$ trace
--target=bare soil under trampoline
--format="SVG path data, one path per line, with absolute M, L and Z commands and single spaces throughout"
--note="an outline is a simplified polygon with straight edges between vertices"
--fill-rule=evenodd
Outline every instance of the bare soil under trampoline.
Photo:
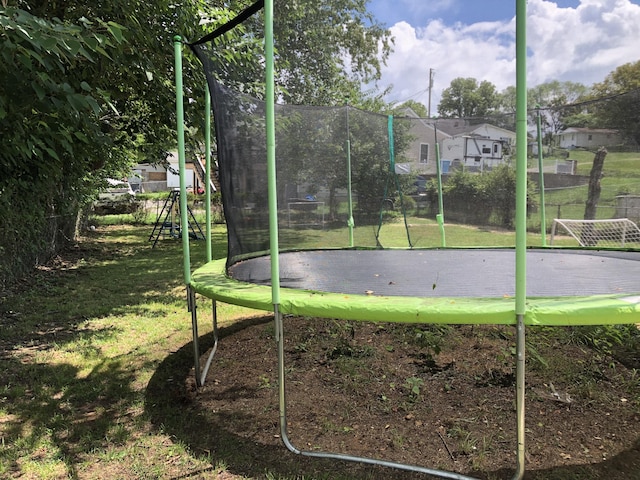
M 484 479 L 511 478 L 516 463 L 515 362 L 515 333 L 513 327 L 491 326 L 447 326 L 384 324 L 292 317 L 285 319 L 288 422 L 290 440 L 301 450 L 328 451 L 383 459 L 468 474 Z M 604 354 L 588 345 L 597 327 L 570 329 L 530 328 L 528 336 L 526 398 L 526 437 L 527 479 L 640 479 L 640 351 L 617 347 Z M 282 461 L 300 461 L 300 476 L 326 478 L 426 478 L 417 474 L 337 461 L 306 460 L 287 451 L 279 439 L 277 360 L 273 323 L 265 319 L 222 329 L 219 347 L 205 386 L 196 391 L 191 378 L 186 380 L 192 392 L 190 405 L 213 424 L 252 447 L 245 453 L 258 462 L 278 451 Z

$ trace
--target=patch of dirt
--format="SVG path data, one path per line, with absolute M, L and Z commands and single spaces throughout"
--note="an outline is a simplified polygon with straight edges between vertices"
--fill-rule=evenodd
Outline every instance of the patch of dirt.
M 287 426 L 291 442 L 300 450 L 321 451 L 369 457 L 462 473 L 485 479 L 510 477 L 516 464 L 515 355 L 515 330 L 507 326 L 439 326 L 387 324 L 287 317 L 285 323 Z M 640 478 L 640 372 L 585 346 L 566 340 L 572 335 L 556 335 L 552 329 L 541 329 L 528 333 L 526 388 L 526 478 L 605 478 L 609 480 Z M 192 407 L 224 421 L 226 431 L 270 450 L 281 444 L 279 428 L 277 352 L 272 322 L 245 327 L 222 336 L 207 382 L 192 398 Z M 412 478 L 410 474 L 384 469 L 386 478 Z M 637 363 L 639 351 L 626 351 L 626 356 Z M 563 469 L 567 475 L 550 476 Z

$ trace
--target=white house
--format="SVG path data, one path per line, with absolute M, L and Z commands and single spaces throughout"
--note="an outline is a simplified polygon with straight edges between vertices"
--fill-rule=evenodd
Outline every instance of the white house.
M 441 141 L 441 147 L 440 154 L 443 173 L 448 172 L 450 168 L 454 168 L 462 166 L 469 171 L 482 171 L 493 168 L 510 160 L 516 137 L 516 132 L 487 123 L 472 125 L 460 119 L 438 120 L 437 128 L 450 136 Z
M 171 190 L 180 186 L 179 169 L 179 164 L 177 152 L 170 152 L 165 163 L 151 164 L 153 163 L 141 163 L 134 166 L 132 173 L 128 179 L 132 187 L 135 191 L 148 192 Z M 205 167 L 202 161 L 198 159 L 196 162 L 188 161 L 185 166 L 185 176 L 186 188 L 194 190 L 204 188 L 204 181 L 201 179 L 204 177 Z M 212 180 L 211 185 L 212 191 L 216 191 L 216 186 Z
M 605 146 L 619 145 L 623 143 L 623 139 L 617 130 L 607 129 L 597 129 L 570 127 L 559 133 L 556 137 L 559 147 L 568 149 L 575 148 L 587 148 L 591 149 Z
M 443 140 L 441 152 L 444 170 L 461 165 L 468 171 L 480 171 L 489 170 L 499 165 L 505 161 L 505 145 L 504 141 L 475 135 L 464 135 Z

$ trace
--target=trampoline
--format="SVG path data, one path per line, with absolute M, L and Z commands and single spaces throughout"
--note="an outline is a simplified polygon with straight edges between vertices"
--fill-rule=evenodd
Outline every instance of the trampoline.
M 515 253 L 513 249 L 471 249 L 455 248 L 449 249 L 376 250 L 346 249 L 284 252 L 280 254 L 280 309 L 282 313 L 346 319 L 411 323 L 488 324 L 514 324 L 515 272 Z M 585 325 L 638 322 L 640 309 L 640 252 L 566 249 L 529 249 L 527 253 L 527 309 L 525 325 Z M 263 310 L 272 310 L 271 283 L 271 260 L 269 256 L 260 256 L 238 262 L 225 271 L 225 260 L 214 261 L 194 271 L 191 277 L 191 286 L 197 293 L 225 302 Z
M 640 249 L 546 247 L 544 235 L 540 247 L 527 246 L 527 137 L 525 0 L 516 1 L 517 111 L 510 117 L 444 120 L 403 118 L 364 112 L 348 106 L 332 108 L 275 105 L 273 63 L 273 0 L 258 1 L 226 26 L 189 45 L 204 67 L 208 84 L 206 91 L 206 175 L 211 176 L 210 109 L 214 112 L 221 191 L 228 236 L 227 258 L 212 260 L 210 216 L 207 209 L 207 263 L 191 271 L 189 235 L 183 235 L 184 275 L 192 321 L 195 371 L 198 387 L 204 384 L 218 345 L 216 301 L 273 312 L 277 345 L 280 437 L 287 448 L 296 454 L 374 464 L 455 479 L 471 479 L 462 474 L 346 454 L 297 449 L 287 437 L 284 350 L 285 315 L 381 322 L 513 325 L 516 331 L 516 402 L 517 462 L 514 480 L 522 479 L 525 469 L 525 330 L 528 325 L 562 326 L 640 323 Z M 505 131 L 513 130 L 516 169 L 515 240 L 509 247 L 453 245 L 445 237 L 441 163 L 438 146 L 451 130 L 464 126 L 484 129 L 491 122 Z M 217 79 L 213 39 L 265 7 L 266 98 L 262 101 L 240 93 Z M 421 230 L 406 220 L 410 182 L 396 162 L 410 151 L 419 133 L 426 131 L 435 145 L 434 159 L 439 196 L 431 205 L 436 221 Z M 175 38 L 178 136 L 180 166 L 181 212 L 186 212 L 184 125 L 182 89 L 182 39 Z M 196 294 L 211 299 L 214 345 L 201 366 Z M 472 224 L 506 216 L 475 198 L 458 207 L 461 217 L 475 216 Z M 406 230 L 406 244 L 398 245 L 397 238 L 384 232 Z M 205 182 L 208 209 L 210 204 L 210 182 Z M 424 233 L 429 229 L 440 232 L 433 238 Z

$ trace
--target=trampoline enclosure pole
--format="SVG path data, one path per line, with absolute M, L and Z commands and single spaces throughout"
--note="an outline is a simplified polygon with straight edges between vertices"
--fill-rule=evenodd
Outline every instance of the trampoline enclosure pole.
M 184 280 L 186 285 L 190 285 L 190 256 L 189 243 L 188 218 L 185 171 L 185 157 L 184 120 L 183 89 L 182 66 L 182 40 L 180 36 L 174 36 L 174 42 L 176 97 L 176 115 L 179 168 L 180 198 L 180 226 L 183 248 L 183 258 Z
M 442 190 L 442 177 L 440 161 L 440 154 L 439 145 L 437 142 L 437 134 L 436 136 L 435 148 L 436 162 L 437 177 L 438 191 L 438 214 L 436 215 L 436 219 L 439 227 L 441 239 L 441 246 L 446 248 L 446 242 L 444 224 L 444 212 Z
M 513 478 L 519 480 L 524 477 L 525 465 L 525 397 L 524 393 L 525 381 L 525 328 L 524 321 L 526 310 L 526 227 L 527 179 L 527 104 L 526 60 L 527 52 L 526 29 L 526 0 L 517 0 L 516 5 L 516 253 L 516 262 L 515 309 L 517 328 L 516 396 L 517 434 L 517 470 Z
M 205 194 L 206 230 L 206 254 L 207 262 L 212 261 L 211 230 L 211 98 L 209 89 L 207 85 L 205 85 L 205 157 Z
M 541 114 L 539 104 L 537 107 L 537 140 L 538 156 L 539 178 L 540 206 L 541 234 L 542 246 L 547 246 L 546 237 L 546 217 L 545 204 L 544 181 L 543 155 L 542 144 Z
M 349 124 L 349 106 L 347 103 L 346 110 L 346 128 L 347 138 L 346 143 L 347 165 L 347 193 L 349 218 L 347 223 L 349 230 L 349 246 L 354 247 L 354 228 L 355 224 L 353 216 L 352 184 L 351 155 L 350 131 Z
M 265 0 L 264 4 L 265 26 L 265 51 L 266 83 L 265 94 L 266 126 L 267 170 L 268 194 L 271 269 L 272 303 L 277 306 L 280 302 L 279 255 L 277 207 L 277 195 L 275 153 L 275 90 L 274 67 L 273 0 Z

